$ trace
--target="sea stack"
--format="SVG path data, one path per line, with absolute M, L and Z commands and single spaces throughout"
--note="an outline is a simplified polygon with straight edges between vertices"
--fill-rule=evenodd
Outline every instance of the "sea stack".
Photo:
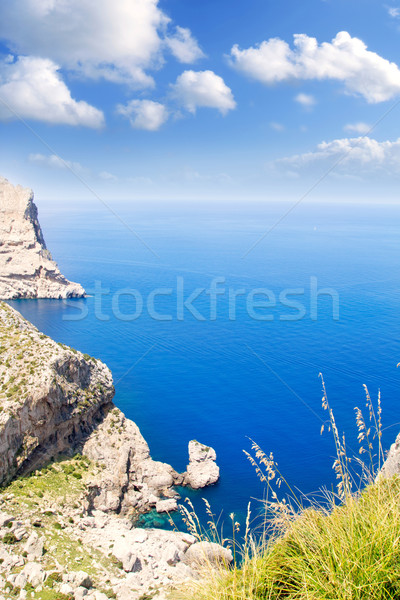
M 60 298 L 81 297 L 85 296 L 85 291 L 80 284 L 68 281 L 61 273 L 46 246 L 41 228 L 38 219 L 38 210 L 33 200 L 34 195 L 32 190 L 19 185 L 15 186 L 9 183 L 7 179 L 0 177 L 0 299 L 35 298 Z

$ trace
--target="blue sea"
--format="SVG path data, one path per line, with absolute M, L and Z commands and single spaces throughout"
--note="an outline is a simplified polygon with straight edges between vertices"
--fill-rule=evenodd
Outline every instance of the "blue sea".
M 10 303 L 47 335 L 103 360 L 112 370 L 116 387 L 115 404 L 138 424 L 149 445 L 153 458 L 170 463 L 179 471 L 186 469 L 188 440 L 196 439 L 215 448 L 221 472 L 219 484 L 189 495 L 201 514 L 203 496 L 210 502 L 214 512 L 226 523 L 231 512 L 243 523 L 249 499 L 256 514 L 265 490 L 242 450 L 250 451 L 252 438 L 278 461 L 279 468 L 291 485 L 308 495 L 335 484 L 332 468 L 334 449 L 329 433 L 319 434 L 327 414 L 321 408 L 322 386 L 318 374 L 322 371 L 340 432 L 345 430 L 349 453 L 358 451 L 354 421 L 354 406 L 365 407 L 364 383 L 374 400 L 381 389 L 383 410 L 384 444 L 387 449 L 400 429 L 400 369 L 395 368 L 400 359 L 400 206 L 383 204 L 303 203 L 284 217 L 291 205 L 278 202 L 216 203 L 112 203 L 112 211 L 97 202 L 39 203 L 39 215 L 47 244 L 65 276 L 82 284 L 91 296 L 82 300 L 17 301 Z

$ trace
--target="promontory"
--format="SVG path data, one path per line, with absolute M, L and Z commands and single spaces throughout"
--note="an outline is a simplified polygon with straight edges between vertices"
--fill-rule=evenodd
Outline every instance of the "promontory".
M 63 276 L 46 246 L 41 227 L 38 220 L 38 210 L 33 200 L 34 196 L 32 190 L 19 185 L 14 186 L 7 179 L 0 177 L 0 299 L 35 298 L 59 298 L 82 297 L 86 294 L 81 284 L 71 282 Z

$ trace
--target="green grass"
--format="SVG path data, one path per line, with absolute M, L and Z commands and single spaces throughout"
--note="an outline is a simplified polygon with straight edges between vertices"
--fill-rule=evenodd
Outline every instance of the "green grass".
M 230 569 L 223 565 L 217 570 L 206 569 L 201 580 L 191 584 L 188 589 L 176 594 L 175 598 L 203 600 L 281 600 L 392 600 L 400 598 L 400 479 L 396 477 L 389 480 L 382 479 L 376 484 L 368 486 L 359 497 L 348 498 L 344 504 L 331 510 L 315 509 L 304 510 L 294 518 L 288 515 L 281 524 L 281 533 L 265 546 L 253 547 L 253 555 L 248 548 L 242 566 Z

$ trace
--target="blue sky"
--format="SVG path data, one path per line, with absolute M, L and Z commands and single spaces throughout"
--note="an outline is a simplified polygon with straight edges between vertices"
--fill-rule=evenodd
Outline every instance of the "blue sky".
M 400 172 L 400 67 L 400 3 L 365 0 L 246 1 L 204 0 L 97 0 L 18 0 L 0 3 L 0 89 L 1 175 L 35 189 L 37 198 L 60 200 L 94 198 L 93 192 L 105 199 L 296 200 L 322 179 L 308 197 L 312 200 L 358 200 L 397 201 Z

